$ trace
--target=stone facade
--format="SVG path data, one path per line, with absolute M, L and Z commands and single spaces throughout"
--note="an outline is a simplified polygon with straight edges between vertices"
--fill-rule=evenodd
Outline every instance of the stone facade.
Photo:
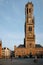
M 33 4 L 32 3 L 28 3 L 27 5 L 26 3 L 25 10 L 25 20 L 26 18 L 25 27 L 25 47 L 27 48 L 29 48 L 32 47 L 30 48 L 35 47 L 35 40 L 34 27 L 34 23 L 33 10 Z
M 33 6 L 32 2 L 28 2 L 25 6 L 25 36 L 24 43 L 24 47 L 18 47 L 14 46 L 15 57 L 19 56 L 23 56 L 27 55 L 27 56 L 31 53 L 33 56 L 37 54 L 41 54 L 39 53 L 43 54 L 43 47 L 36 47 L 35 40 L 34 25 L 34 21 L 33 10 L 34 9 Z
M 4 47 L 3 49 L 2 47 L 2 58 L 10 58 L 11 54 L 11 50 L 8 48 Z
M 39 54 L 41 53 L 43 56 L 43 48 L 16 48 L 15 51 L 15 57 L 19 56 L 23 57 L 24 56 L 29 56 L 30 53 L 32 53 L 32 56 L 36 56 L 34 55 Z

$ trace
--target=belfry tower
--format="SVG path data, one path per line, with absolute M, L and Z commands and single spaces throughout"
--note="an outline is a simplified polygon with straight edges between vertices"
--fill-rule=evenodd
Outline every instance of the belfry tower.
M 32 2 L 28 2 L 25 7 L 25 47 L 28 48 L 34 48 L 35 46 L 35 40 L 34 27 L 34 21 L 33 10 L 33 6 Z

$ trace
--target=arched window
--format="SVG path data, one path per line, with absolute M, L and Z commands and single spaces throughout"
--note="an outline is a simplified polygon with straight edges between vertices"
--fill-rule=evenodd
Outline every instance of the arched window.
M 29 27 L 29 31 L 32 31 L 32 27 L 30 25 Z
M 31 13 L 31 7 L 29 10 L 29 13 Z
M 27 15 L 28 13 L 28 7 L 27 9 Z

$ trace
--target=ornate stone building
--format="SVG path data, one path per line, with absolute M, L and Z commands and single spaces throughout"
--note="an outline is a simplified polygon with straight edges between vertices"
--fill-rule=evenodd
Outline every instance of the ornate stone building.
M 0 58 L 2 58 L 2 41 L 0 41 Z
M 14 46 L 15 57 L 20 56 L 27 56 L 31 53 L 32 55 L 41 54 L 39 53 L 43 54 L 43 47 L 41 45 L 37 44 L 35 44 L 35 39 L 34 26 L 34 19 L 33 10 L 34 8 L 32 7 L 34 7 L 32 3 L 33 2 L 28 2 L 25 6 L 25 34 L 24 45 L 17 46 L 19 47 Z

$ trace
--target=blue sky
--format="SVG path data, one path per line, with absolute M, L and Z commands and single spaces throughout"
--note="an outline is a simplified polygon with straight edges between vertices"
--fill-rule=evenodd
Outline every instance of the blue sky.
M 24 40 L 24 34 L 25 36 L 24 31 L 25 17 L 25 5 L 28 1 L 32 1 L 32 2 L 34 5 L 34 10 L 35 24 L 35 41 L 36 39 L 35 43 L 37 43 L 43 45 L 43 0 L 0 0 L 0 40 L 2 40 L 2 47 L 7 47 L 11 49 L 12 51 L 14 49 L 14 45 L 18 46 L 19 44 L 23 44 Z

